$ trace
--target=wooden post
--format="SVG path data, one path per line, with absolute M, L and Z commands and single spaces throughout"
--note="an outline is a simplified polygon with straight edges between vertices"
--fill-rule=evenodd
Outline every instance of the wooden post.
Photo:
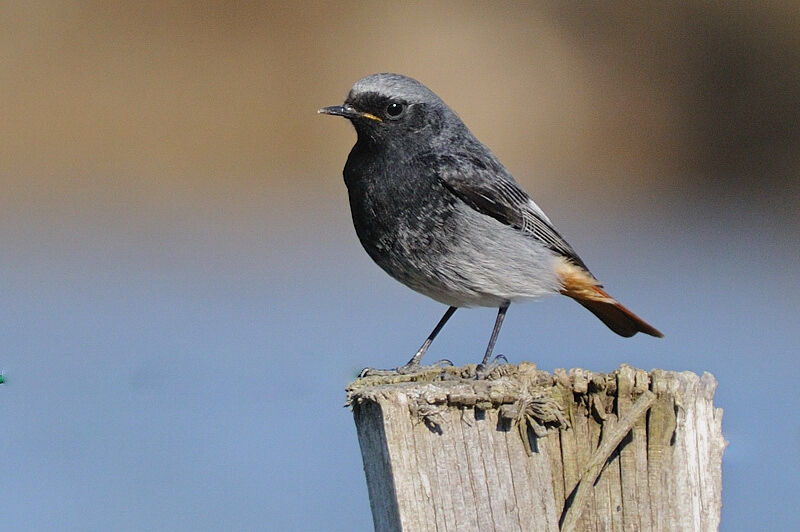
M 348 387 L 348 402 L 353 408 L 376 531 L 506 531 L 607 530 L 668 531 L 717 531 L 721 506 L 721 459 L 726 443 L 721 432 L 722 411 L 711 404 L 716 383 L 712 375 L 638 370 L 624 365 L 609 375 L 578 369 L 549 374 L 528 363 L 498 366 L 486 380 L 473 380 L 475 365 L 433 370 L 410 376 L 378 376 L 358 379 Z

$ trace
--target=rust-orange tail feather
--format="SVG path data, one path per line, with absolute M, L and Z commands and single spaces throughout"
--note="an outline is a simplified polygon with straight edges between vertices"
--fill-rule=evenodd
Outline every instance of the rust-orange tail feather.
M 655 337 L 663 337 L 663 334 L 640 318 L 617 301 L 609 302 L 586 299 L 575 298 L 577 302 L 585 307 L 607 325 L 611 330 L 620 335 L 626 337 L 630 337 L 638 332 L 642 332 Z M 598 290 L 607 296 L 605 292 L 598 288 Z
M 614 332 L 624 337 L 630 337 L 640 332 L 656 337 L 663 337 L 662 333 L 647 323 L 625 307 L 603 290 L 596 279 L 587 271 L 579 266 L 565 260 L 558 268 L 558 273 L 562 283 L 561 293 L 574 299 L 596 316 Z

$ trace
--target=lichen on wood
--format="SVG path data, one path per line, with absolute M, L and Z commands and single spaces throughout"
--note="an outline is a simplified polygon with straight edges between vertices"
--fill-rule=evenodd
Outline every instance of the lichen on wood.
M 447 408 L 476 408 L 482 410 L 497 409 L 500 418 L 509 422 L 517 429 L 528 454 L 532 453 L 528 429 L 537 437 L 543 437 L 550 431 L 569 426 L 560 404 L 559 393 L 555 391 L 552 380 L 547 373 L 537 370 L 535 364 L 523 363 L 518 366 L 506 365 L 495 366 L 486 379 L 475 379 L 476 366 L 472 364 L 459 368 L 450 366 L 426 369 L 419 373 L 409 375 L 371 376 L 359 378 L 348 386 L 346 405 L 354 407 L 366 400 L 374 401 L 388 393 L 399 385 L 413 382 L 419 384 L 407 397 L 409 413 L 436 433 L 441 430 L 442 411 Z

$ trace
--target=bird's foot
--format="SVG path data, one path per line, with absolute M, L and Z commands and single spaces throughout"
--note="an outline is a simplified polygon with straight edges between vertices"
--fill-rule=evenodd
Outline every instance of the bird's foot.
M 431 371 L 439 370 L 447 366 L 452 366 L 453 364 L 450 360 L 444 359 L 429 365 L 421 365 L 418 363 L 409 363 L 394 369 L 387 369 L 387 370 L 371 368 L 365 368 L 359 373 L 359 378 L 371 376 L 383 376 L 406 375 L 416 374 Z
M 507 359 L 503 354 L 499 354 L 493 358 L 490 363 L 486 364 L 482 363 L 478 364 L 475 371 L 475 380 L 486 380 L 499 366 L 498 360 L 502 360 L 505 364 L 509 364 Z

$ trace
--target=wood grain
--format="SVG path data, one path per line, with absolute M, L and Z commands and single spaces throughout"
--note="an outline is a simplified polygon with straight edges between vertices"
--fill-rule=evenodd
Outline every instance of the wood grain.
M 708 372 L 701 377 L 689 372 L 645 371 L 623 366 L 608 375 L 579 369 L 546 373 L 529 364 L 502 366 L 484 382 L 470 378 L 475 367 L 448 368 L 414 376 L 366 377 L 348 386 L 348 402 L 353 408 L 375 527 L 379 531 L 481 531 L 630 530 L 718 530 L 721 506 L 721 459 L 726 443 L 721 432 L 722 411 L 712 405 L 716 381 Z

